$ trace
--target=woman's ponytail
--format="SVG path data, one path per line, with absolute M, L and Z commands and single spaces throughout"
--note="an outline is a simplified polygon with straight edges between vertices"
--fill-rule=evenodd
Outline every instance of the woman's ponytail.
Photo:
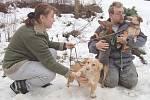
M 28 26 L 34 26 L 35 20 L 35 12 L 31 12 L 26 16 L 28 17 L 25 21 L 25 25 Z

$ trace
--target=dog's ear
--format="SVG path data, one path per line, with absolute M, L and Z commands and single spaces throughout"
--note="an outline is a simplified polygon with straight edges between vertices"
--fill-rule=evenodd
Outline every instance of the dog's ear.
M 96 64 L 97 68 L 96 70 L 101 71 L 103 69 L 103 65 L 97 58 L 96 60 L 97 66 Z
M 106 22 L 104 21 L 98 20 L 98 23 L 102 26 L 100 27 L 105 28 L 106 26 Z
M 143 22 L 143 19 L 139 16 L 138 15 L 138 20 L 139 22 Z
M 102 21 L 100 20 L 97 21 L 99 22 L 97 23 L 102 24 Z
M 84 64 L 86 64 L 89 59 L 90 58 L 84 58 L 83 63 Z
M 99 65 L 99 71 L 102 71 L 104 68 L 104 66 L 101 62 Z
M 126 16 L 126 20 L 131 21 L 132 21 L 132 18 L 134 17 L 130 16 Z
M 127 31 L 123 31 L 124 37 L 127 37 L 128 36 L 128 32 Z

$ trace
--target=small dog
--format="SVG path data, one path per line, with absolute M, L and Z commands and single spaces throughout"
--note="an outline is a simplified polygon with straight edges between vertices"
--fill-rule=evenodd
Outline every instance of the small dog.
M 134 42 L 138 41 L 137 40 L 137 38 L 140 33 L 140 23 L 144 21 L 143 20 L 140 16 L 128 16 L 125 18 L 128 23 L 129 21 L 129 26 L 125 32 L 124 30 L 124 33 L 127 40 L 127 37 L 133 37 L 134 38 Z M 124 46 L 123 44 L 122 51 L 125 52 L 129 50 L 127 49 L 131 49 L 132 54 L 136 55 L 138 58 L 139 56 L 139 58 L 143 64 L 147 64 L 147 62 L 144 58 L 143 55 L 147 54 L 144 52 L 146 51 L 144 51 L 139 48 L 131 48 L 125 44 Z
M 130 36 L 135 36 L 139 35 L 140 31 L 140 23 L 144 21 L 143 20 L 140 16 L 127 16 L 126 19 L 127 20 L 130 22 L 128 29 L 128 31 L 129 33 L 130 31 L 129 36 L 132 35 Z
M 99 60 L 103 65 L 102 80 L 100 80 L 101 86 L 104 87 L 104 82 L 107 76 L 109 69 L 109 61 L 110 49 L 111 51 L 110 47 L 115 45 L 113 44 L 115 43 L 111 43 L 113 42 L 111 41 L 114 36 L 112 27 L 112 23 L 109 21 L 100 21 L 99 19 L 98 23 L 101 25 L 102 31 L 100 33 L 96 33 L 95 35 L 98 41 L 101 40 L 106 40 L 107 44 L 108 42 L 110 46 L 106 51 L 100 51 L 98 55 L 98 58 Z
M 128 16 L 127 15 L 126 20 L 129 21 L 129 28 L 128 26 L 127 30 L 125 30 L 123 34 L 125 34 L 126 40 L 127 38 L 128 37 L 133 37 L 135 42 L 136 42 L 137 38 L 137 37 L 140 33 L 140 23 L 144 21 L 143 20 L 141 17 L 137 16 Z M 123 45 L 122 51 L 127 51 L 125 50 L 129 48 L 127 45 Z
M 131 16 L 126 18 L 130 21 L 131 21 L 129 26 L 127 30 L 128 34 L 128 36 L 133 36 L 134 37 L 134 41 L 136 41 L 137 37 L 140 33 L 140 23 L 144 21 L 143 20 L 141 17 L 137 16 Z
M 76 75 L 80 77 L 81 76 L 82 76 L 88 79 L 88 83 L 90 87 L 91 91 L 90 89 L 90 96 L 91 98 L 95 98 L 96 96 L 96 89 L 100 79 L 101 70 L 103 69 L 103 64 L 101 63 L 96 59 L 86 59 L 84 63 L 84 64 L 79 67 L 77 63 L 77 66 L 76 67 L 80 68 L 77 70 L 73 70 L 78 72 L 76 72 Z M 68 79 L 68 87 L 71 81 L 72 83 L 74 79 Z M 78 83 L 80 87 L 80 83 L 78 81 Z

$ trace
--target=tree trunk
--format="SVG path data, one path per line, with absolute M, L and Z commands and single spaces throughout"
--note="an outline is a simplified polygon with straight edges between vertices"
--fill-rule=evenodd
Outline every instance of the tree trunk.
M 74 9 L 75 13 L 75 18 L 79 18 L 80 14 L 80 7 L 81 9 L 80 5 L 80 1 L 79 0 L 75 0 L 75 5 Z

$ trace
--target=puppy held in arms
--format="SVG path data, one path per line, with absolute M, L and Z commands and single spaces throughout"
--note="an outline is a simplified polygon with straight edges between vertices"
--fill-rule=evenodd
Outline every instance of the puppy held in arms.
M 131 16 L 127 17 L 127 20 L 131 21 L 130 22 L 129 26 L 127 30 L 128 34 L 128 36 L 133 36 L 134 37 L 134 41 L 136 41 L 136 39 L 140 32 L 140 22 L 143 22 L 143 19 L 141 17 L 137 16 Z
M 99 83 L 100 75 L 101 71 L 103 68 L 103 64 L 99 62 L 99 60 L 93 58 L 91 59 L 90 57 L 89 59 L 85 59 L 85 61 L 81 64 L 77 64 L 73 65 L 71 69 L 73 69 L 71 70 L 77 73 L 75 74 L 79 77 L 81 76 L 86 78 L 88 79 L 88 83 L 87 83 L 90 89 L 90 96 L 91 98 L 95 98 L 96 96 L 96 90 L 97 86 Z M 68 84 L 67 82 L 68 87 L 70 86 L 70 82 L 72 82 L 75 80 L 70 77 L 68 79 Z M 80 87 L 80 82 L 78 82 L 78 83 Z
M 129 23 L 129 26 L 125 32 L 124 30 L 125 39 L 127 39 L 127 37 L 133 37 L 134 38 L 134 42 L 138 41 L 137 40 L 138 35 L 139 35 L 141 30 L 140 29 L 140 23 L 144 21 L 143 20 L 141 17 L 137 16 L 127 16 L 126 19 Z M 123 47 L 123 51 L 129 48 L 127 45 L 124 45 Z

